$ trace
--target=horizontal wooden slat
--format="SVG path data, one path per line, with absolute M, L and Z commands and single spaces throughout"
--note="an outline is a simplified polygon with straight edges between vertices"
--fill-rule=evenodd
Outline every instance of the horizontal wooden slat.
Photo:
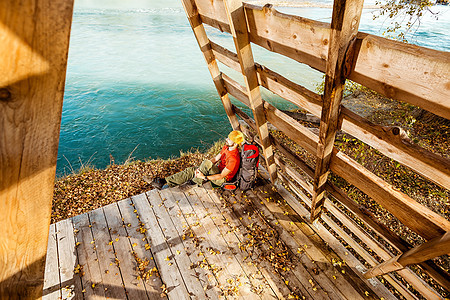
M 387 127 L 374 124 L 356 114 L 343 106 L 341 113 L 343 117 L 342 126 L 342 130 L 348 133 L 380 151 L 380 152 L 417 172 L 430 180 L 447 189 L 450 189 L 450 159 L 442 157 L 423 148 L 412 142 L 404 131 L 398 127 Z
M 343 106 L 341 111 L 342 121 L 341 129 L 371 146 L 375 148 L 385 155 L 412 169 L 430 180 L 445 188 L 450 189 L 450 160 L 439 155 L 431 152 L 415 144 L 408 138 L 407 134 L 398 127 L 385 127 L 374 124 Z M 320 118 L 322 102 L 319 95 L 287 79 L 281 75 L 261 65 L 257 64 L 258 78 L 261 85 L 294 104 L 302 108 L 307 110 L 316 116 Z M 212 44 L 213 52 L 217 59 L 231 68 L 240 71 L 236 54 L 216 44 Z
M 389 184 L 360 165 L 348 156 L 341 152 L 334 151 L 330 166 L 333 173 L 343 178 L 351 184 L 352 184 L 372 198 L 394 215 L 404 224 L 427 240 L 441 235 L 446 231 L 450 230 L 450 222 L 441 216 L 420 204 L 416 201 L 405 194 L 395 189 Z
M 423 237 L 428 240 L 441 235 L 450 229 L 450 222 L 440 215 L 421 205 L 416 201 L 405 194 L 396 190 L 389 184 L 369 171 L 345 154 L 334 149 L 330 167 L 333 172 L 346 180 L 368 195 L 388 210 L 404 224 Z M 317 146 L 318 137 L 305 127 L 292 118 L 277 109 L 265 101 L 264 105 L 266 112 L 268 121 L 310 153 L 315 154 L 315 150 Z M 225 84 L 233 85 L 234 90 L 228 90 L 231 94 L 240 100 L 246 97 L 244 88 L 235 82 L 226 82 L 233 80 L 224 77 Z M 233 95 L 233 92 L 238 93 Z
M 229 77 L 226 74 L 222 73 L 222 78 L 224 82 L 226 90 L 234 97 L 248 107 L 250 107 L 250 103 L 246 94 L 246 93 L 243 88 L 240 84 Z
M 250 37 L 250 41 L 271 51 L 279 53 L 294 59 L 302 63 L 307 64 L 313 68 L 324 72 L 328 50 L 330 31 L 330 24 L 281 13 L 269 6 L 262 7 L 249 4 L 245 4 Z
M 357 43 L 358 50 L 355 66 L 348 78 L 380 93 L 388 97 L 407 102 L 425 109 L 444 118 L 450 119 L 450 78 L 450 53 L 407 44 L 359 32 Z
M 201 18 L 202 22 L 223 31 L 230 33 L 230 28 L 223 1 L 221 0 L 194 0 Z

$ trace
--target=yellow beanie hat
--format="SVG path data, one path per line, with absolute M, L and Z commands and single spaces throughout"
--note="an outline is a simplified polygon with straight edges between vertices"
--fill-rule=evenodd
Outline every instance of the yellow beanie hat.
M 235 143 L 239 145 L 241 145 L 244 141 L 244 134 L 240 131 L 235 130 L 231 132 L 230 133 L 228 136 L 229 139 Z

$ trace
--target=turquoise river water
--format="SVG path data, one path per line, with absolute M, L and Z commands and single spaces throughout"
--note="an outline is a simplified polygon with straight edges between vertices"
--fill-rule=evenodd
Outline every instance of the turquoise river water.
M 111 155 L 118 164 L 130 157 L 139 159 L 172 157 L 192 148 L 206 149 L 215 141 L 224 136 L 231 129 L 201 53 L 197 45 L 180 1 L 131 0 L 127 1 L 110 0 L 76 0 L 72 28 L 56 175 L 61 176 L 79 168 L 81 163 L 103 168 L 109 164 Z M 253 46 L 255 60 L 285 75 L 290 79 L 312 89 L 322 80 L 321 74 L 307 67 L 255 46 Z M 419 45 L 450 52 L 450 7 L 440 7 L 441 15 L 438 19 L 428 17 L 415 33 L 411 41 Z M 331 8 L 282 7 L 281 11 L 327 22 L 331 20 Z M 384 27 L 383 20 L 372 21 L 372 11 L 368 9 L 363 12 L 360 31 L 381 35 Z M 213 29 L 208 29 L 212 40 L 233 49 L 232 38 Z M 293 105 L 263 90 L 263 97 L 281 109 L 291 109 Z M 221 65 L 220 69 L 242 83 L 239 75 Z M 327 0 L 314 2 L 328 4 Z

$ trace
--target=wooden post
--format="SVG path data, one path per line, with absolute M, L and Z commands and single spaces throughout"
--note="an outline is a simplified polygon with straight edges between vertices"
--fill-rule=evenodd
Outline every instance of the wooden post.
M 329 166 L 337 130 L 340 110 L 340 106 L 345 82 L 345 78 L 343 74 L 346 54 L 351 44 L 351 42 L 356 36 L 358 29 L 363 6 L 363 0 L 334 0 L 330 39 L 326 69 L 325 88 L 323 98 L 323 107 L 322 109 L 316 165 L 314 180 L 314 190 L 311 208 L 311 216 L 310 221 L 312 222 L 320 216 L 324 200 L 325 186 L 329 172 Z
M 203 54 L 212 78 L 219 95 L 220 96 L 228 118 L 234 130 L 239 130 L 239 123 L 237 118 L 232 109 L 232 105 L 225 87 L 214 55 L 210 43 L 196 7 L 194 0 L 181 0 L 188 19 L 200 48 Z
M 392 272 L 400 270 L 411 264 L 417 264 L 436 257 L 446 254 L 450 254 L 450 233 L 448 230 L 445 234 L 421 245 L 411 249 L 406 252 L 380 264 L 371 269 L 364 274 L 364 278 L 370 278 Z
M 45 260 L 47 248 L 57 155 L 71 22 L 72 18 L 73 0 L 1 0 L 0 5 L 0 239 L 0 299 L 38 299 L 42 297 Z
M 230 25 L 230 29 L 234 42 L 242 73 L 246 84 L 248 97 L 257 127 L 257 132 L 260 139 L 268 169 L 272 183 L 275 183 L 277 177 L 273 149 L 268 129 L 266 117 L 264 111 L 264 107 L 260 92 L 255 63 L 253 57 L 251 46 L 247 29 L 247 23 L 243 5 L 241 0 L 224 0 L 224 3 Z

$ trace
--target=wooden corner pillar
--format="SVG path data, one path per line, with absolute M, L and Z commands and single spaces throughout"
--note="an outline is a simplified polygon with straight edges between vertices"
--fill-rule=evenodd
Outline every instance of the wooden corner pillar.
M 418 264 L 427 260 L 443 255 L 450 253 L 450 233 L 448 230 L 446 233 L 439 237 L 433 239 L 416 247 L 415 247 L 404 253 L 382 263 L 378 265 L 367 271 L 364 275 L 366 279 L 392 272 L 400 270 L 411 264 Z
M 0 299 L 41 299 L 43 291 L 44 273 L 52 203 L 63 99 L 73 5 L 73 0 L 1 0 L 0 5 Z
M 264 106 L 259 87 L 256 68 L 252 53 L 251 46 L 247 29 L 247 23 L 242 0 L 224 0 L 225 7 L 238 58 L 243 76 L 245 81 L 250 107 L 253 113 L 258 135 L 260 139 L 268 169 L 271 181 L 275 183 L 277 176 L 276 165 L 274 160 L 274 156 L 272 144 L 269 134 L 266 117 L 264 111 Z
M 357 34 L 364 0 L 334 0 L 333 11 L 331 25 L 330 42 L 326 67 L 325 87 L 323 98 L 323 105 L 320 124 L 319 141 L 317 149 L 316 170 L 315 168 L 313 197 L 312 201 L 310 222 L 314 222 L 321 214 L 324 201 L 325 186 L 329 172 L 329 167 L 336 134 L 338 127 L 340 108 L 345 81 L 344 70 L 345 57 L 353 39 Z
M 211 46 L 211 44 L 208 38 L 196 6 L 194 0 L 181 0 L 188 19 L 194 33 L 195 37 L 202 52 L 212 78 L 223 105 L 228 118 L 234 130 L 240 129 L 238 120 L 232 108 L 232 105 L 226 89 L 214 55 Z

